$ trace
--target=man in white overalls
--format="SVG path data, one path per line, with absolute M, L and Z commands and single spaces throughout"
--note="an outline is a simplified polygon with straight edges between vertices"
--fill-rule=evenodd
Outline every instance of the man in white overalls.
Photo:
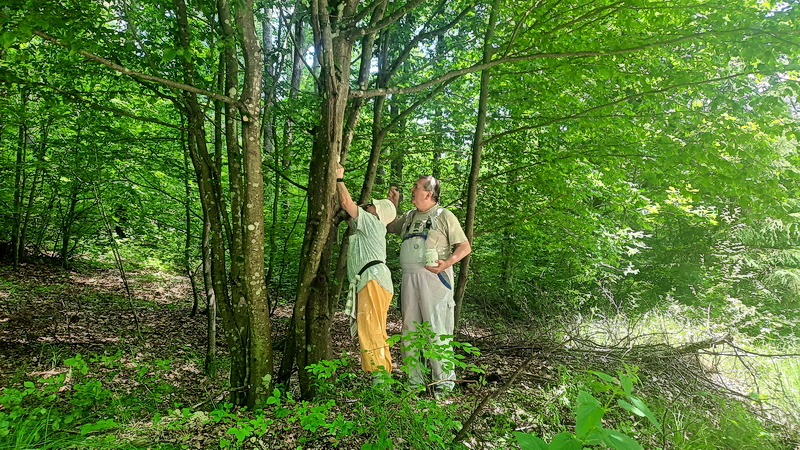
M 386 227 L 389 232 L 401 235 L 400 261 L 403 273 L 401 287 L 401 310 L 403 319 L 402 334 L 417 330 L 417 325 L 426 322 L 437 336 L 454 334 L 454 278 L 452 266 L 471 252 L 471 246 L 454 213 L 439 205 L 440 182 L 431 176 L 420 176 L 413 185 L 410 198 L 415 207 Z M 430 359 L 432 380 L 438 391 L 450 390 L 454 387 L 455 373 L 452 367 L 443 368 L 441 361 Z M 426 385 L 420 366 L 412 365 L 408 381 L 412 388 L 417 389 Z M 421 357 L 417 350 L 402 350 L 403 360 L 409 356 Z M 439 343 L 449 344 L 449 339 L 439 339 Z M 432 254 L 428 258 L 426 266 L 426 253 Z

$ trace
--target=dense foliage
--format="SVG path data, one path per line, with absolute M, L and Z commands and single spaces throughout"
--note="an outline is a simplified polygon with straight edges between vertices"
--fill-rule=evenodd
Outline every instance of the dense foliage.
M 603 309 L 643 312 L 676 302 L 701 316 L 725 318 L 738 330 L 765 339 L 795 334 L 798 276 L 795 111 L 798 7 L 791 3 L 702 1 L 480 2 L 288 2 L 133 1 L 73 2 L 10 0 L 0 9 L 0 251 L 16 264 L 30 257 L 58 258 L 66 268 L 76 255 L 114 256 L 122 265 L 150 256 L 192 276 L 198 297 L 217 297 L 229 346 L 243 352 L 233 360 L 243 380 L 271 383 L 257 371 L 273 372 L 255 354 L 271 356 L 271 348 L 247 347 L 270 340 L 268 313 L 283 299 L 296 304 L 298 352 L 300 371 L 331 353 L 325 332 L 301 327 L 314 308 L 327 309 L 315 295 L 336 303 L 336 253 L 329 236 L 339 236 L 333 216 L 333 161 L 344 158 L 349 186 L 364 202 L 398 183 L 407 192 L 415 175 L 431 173 L 443 181 L 442 202 L 462 217 L 475 212 L 473 255 L 465 310 L 500 310 L 520 320 Z M 488 74 L 488 109 L 479 116 L 480 74 Z M 468 202 L 471 170 L 478 172 L 476 203 Z M 262 385 L 250 405 L 270 394 Z M 485 124 L 485 135 L 476 143 L 473 132 Z

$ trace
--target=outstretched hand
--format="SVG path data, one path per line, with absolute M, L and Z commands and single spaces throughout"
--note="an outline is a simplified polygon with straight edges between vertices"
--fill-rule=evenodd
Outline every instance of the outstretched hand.
M 387 195 L 387 198 L 397 207 L 399 203 L 400 197 L 400 193 L 397 187 L 395 186 L 391 186 L 389 191 Z
M 338 166 L 336 170 L 336 177 L 339 178 L 343 178 L 344 172 L 344 167 L 340 164 L 338 164 Z

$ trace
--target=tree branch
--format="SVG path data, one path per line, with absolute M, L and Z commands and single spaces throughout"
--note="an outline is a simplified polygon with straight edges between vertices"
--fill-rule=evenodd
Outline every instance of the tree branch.
M 412 0 L 401 8 L 398 9 L 373 26 L 352 29 L 348 33 L 348 40 L 354 40 L 367 34 L 375 33 L 399 20 L 409 12 L 425 1 L 423 0 Z
M 365 98 L 395 94 L 406 94 L 419 92 L 444 81 L 452 78 L 492 68 L 502 64 L 540 59 L 577 58 L 596 57 L 627 54 L 684 42 L 705 37 L 739 33 L 753 29 L 748 28 L 715 32 L 700 33 L 684 36 L 673 39 L 616 50 L 602 51 L 586 51 L 555 53 L 543 53 L 527 55 L 502 57 L 489 63 L 475 64 L 465 68 L 450 71 L 437 78 L 418 85 L 401 88 L 388 88 L 365 90 L 351 89 L 349 95 L 353 97 L 361 97 Z M 751 37 L 761 35 L 767 35 L 774 36 L 774 33 L 758 30 L 744 36 Z
M 132 113 L 119 109 L 106 106 L 87 99 L 76 93 L 70 92 L 48 84 L 42 83 L 32 83 L 20 82 L 20 84 L 30 84 L 48 88 L 63 95 L 71 97 L 96 109 L 110 112 L 119 115 L 145 122 L 152 123 L 171 128 L 180 130 L 183 128 L 178 125 L 172 124 L 148 117 L 138 116 Z
M 77 53 L 90 60 L 101 64 L 111 69 L 124 74 L 141 79 L 158 83 L 170 87 L 202 95 L 234 105 L 239 106 L 235 99 L 190 85 L 159 77 L 145 74 L 128 68 L 84 50 L 78 50 Z M 32 31 L 33 34 L 62 47 L 66 48 L 70 48 L 68 44 L 63 42 L 56 38 L 40 31 Z
M 698 81 L 672 85 L 659 89 L 651 90 L 629 95 L 610 102 L 595 106 L 573 114 L 557 118 L 553 118 L 549 120 L 535 124 L 509 130 L 495 135 L 485 140 L 485 145 L 508 135 L 513 134 L 532 129 L 539 128 L 567 120 L 570 120 L 584 116 L 591 112 L 648 95 L 663 93 L 674 89 L 705 84 L 722 81 L 752 74 L 755 72 L 743 72 L 727 76 Z

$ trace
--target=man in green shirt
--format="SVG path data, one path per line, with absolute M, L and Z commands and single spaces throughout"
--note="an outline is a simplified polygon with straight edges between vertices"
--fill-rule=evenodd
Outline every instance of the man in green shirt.
M 390 272 L 386 264 L 386 225 L 396 218 L 396 207 L 400 194 L 390 195 L 388 199 L 375 200 L 370 204 L 357 206 L 352 199 L 343 180 L 344 169 L 340 164 L 337 169 L 337 191 L 341 206 L 350 215 L 349 223 L 353 230 L 348 247 L 347 260 L 348 277 L 350 281 L 346 311 L 351 317 L 351 334 L 358 334 L 361 353 L 362 369 L 367 372 L 381 371 L 392 373 L 392 361 L 387 341 L 388 337 L 386 327 L 388 308 L 394 292 Z

